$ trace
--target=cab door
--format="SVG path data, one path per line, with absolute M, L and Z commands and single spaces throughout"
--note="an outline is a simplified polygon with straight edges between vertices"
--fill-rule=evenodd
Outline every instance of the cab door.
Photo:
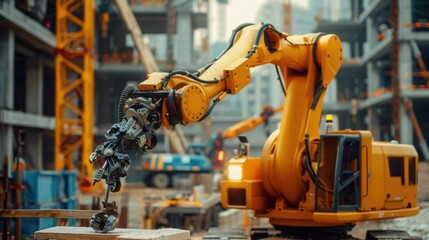
M 360 203 L 360 158 L 360 139 L 354 136 L 352 137 L 349 136 L 342 139 L 342 149 L 339 155 L 338 164 L 338 181 L 337 185 L 338 203 L 338 211 L 349 211 L 358 210 Z
M 334 212 L 341 211 L 354 211 L 358 209 L 360 205 L 360 169 L 361 165 L 360 144 L 360 137 L 357 135 L 339 135 L 332 134 L 328 135 L 322 135 L 319 148 L 318 163 L 318 167 L 316 179 L 316 211 Z

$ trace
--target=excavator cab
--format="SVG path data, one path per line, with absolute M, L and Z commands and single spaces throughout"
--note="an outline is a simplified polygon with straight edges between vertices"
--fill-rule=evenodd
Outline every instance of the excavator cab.
M 327 212 L 350 211 L 356 211 L 360 208 L 361 176 L 361 143 L 359 135 L 328 134 L 330 135 L 322 135 L 320 139 L 319 152 L 319 156 L 317 165 L 316 190 L 316 211 Z

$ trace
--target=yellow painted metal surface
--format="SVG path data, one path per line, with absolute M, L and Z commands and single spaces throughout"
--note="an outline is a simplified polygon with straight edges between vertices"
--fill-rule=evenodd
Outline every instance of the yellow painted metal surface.
M 56 91 L 55 115 L 56 119 L 55 140 L 55 169 L 58 170 L 79 168 L 81 176 L 88 176 L 92 179 L 93 171 L 92 166 L 89 162 L 88 158 L 93 150 L 93 105 L 94 77 L 93 64 L 94 60 L 93 56 L 94 40 L 94 2 L 81 0 L 56 0 L 57 9 L 56 14 L 57 21 L 56 34 L 56 40 L 57 44 L 56 48 L 55 67 Z M 73 166 L 73 159 L 79 159 L 79 166 Z
M 413 146 L 373 142 L 369 131 L 340 131 L 328 133 L 359 139 L 361 160 L 359 180 L 360 185 L 359 208 L 348 211 L 346 207 L 339 210 L 327 207 L 325 212 L 316 209 L 322 199 L 316 195 L 316 184 L 312 172 L 317 172 L 317 161 L 319 154 L 320 136 L 319 129 L 323 98 L 327 88 L 342 64 L 342 45 L 338 36 L 330 34 L 322 35 L 312 34 L 289 36 L 269 28 L 262 30 L 260 25 L 251 25 L 243 29 L 235 36 L 234 45 L 204 71 L 198 78 L 213 82 L 207 83 L 185 75 L 175 75 L 170 78 L 164 90 L 174 90 L 179 101 L 177 108 L 181 111 L 183 118 L 181 124 L 185 125 L 199 121 L 207 110 L 212 99 L 219 101 L 225 92 L 232 94 L 239 93 L 250 81 L 250 68 L 270 63 L 278 66 L 286 89 L 286 94 L 280 126 L 267 140 L 260 158 L 241 157 L 230 161 L 228 166 L 235 166 L 234 171 L 242 170 L 241 174 L 231 174 L 232 178 L 221 183 L 222 204 L 226 207 L 254 209 L 257 217 L 268 217 L 273 225 L 294 226 L 340 226 L 368 219 L 378 219 L 413 215 L 418 213 L 416 184 L 411 184 L 417 165 L 417 155 Z M 319 165 L 319 169 L 339 169 L 336 151 L 341 152 L 333 146 L 320 151 L 328 151 L 323 156 L 329 159 L 324 167 Z M 326 196 L 333 195 L 333 188 L 339 182 L 333 170 L 322 175 L 328 187 L 323 188 Z M 403 157 L 403 175 L 397 176 L 389 171 L 391 158 Z M 145 89 L 158 89 L 159 75 L 150 74 Z M 163 126 L 171 127 L 167 118 L 169 105 L 164 100 L 161 115 Z M 333 207 L 336 197 L 332 196 L 325 201 Z M 308 139 L 308 152 L 310 163 L 306 164 L 306 139 Z M 175 106 L 170 113 L 179 115 Z M 351 159 L 357 169 L 356 160 Z M 212 81 L 217 79 L 222 79 L 216 83 Z M 260 41 L 254 44 L 255 38 Z

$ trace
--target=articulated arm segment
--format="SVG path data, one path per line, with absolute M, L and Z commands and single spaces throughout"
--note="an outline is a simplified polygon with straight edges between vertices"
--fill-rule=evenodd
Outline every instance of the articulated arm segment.
M 232 38 L 233 43 L 227 49 L 220 57 L 194 74 L 184 71 L 175 71 L 168 73 L 155 73 L 149 74 L 146 80 L 139 84 L 138 91 L 147 96 L 154 95 L 161 91 L 167 91 L 169 94 L 165 101 L 163 101 L 161 111 L 161 125 L 170 128 L 177 124 L 181 124 L 186 125 L 190 123 L 199 121 L 207 116 L 211 111 L 213 106 L 223 98 L 227 94 L 236 94 L 250 82 L 250 68 L 268 63 L 273 63 L 277 64 L 276 61 L 281 61 L 286 62 L 285 66 L 288 66 L 288 60 L 292 57 L 297 59 L 293 61 L 301 61 L 302 56 L 284 54 L 284 46 L 287 35 L 276 30 L 269 24 L 263 25 L 244 25 L 244 28 Z
M 314 89 L 314 79 L 310 79 L 309 73 L 314 72 L 315 65 L 320 66 L 321 77 L 316 80 L 326 87 L 340 66 L 341 62 L 338 58 L 340 49 L 340 43 L 333 43 L 333 35 L 320 37 L 318 51 L 313 51 L 317 38 L 315 34 L 296 36 L 289 36 L 276 30 L 269 24 L 263 25 L 242 25 L 233 35 L 232 42 L 219 57 L 195 73 L 191 73 L 184 71 L 173 71 L 169 73 L 154 72 L 148 75 L 145 81 L 139 84 L 138 88 L 127 91 L 121 97 L 119 110 L 122 114 L 118 122 L 108 131 L 106 143 L 97 147 L 90 159 L 93 163 L 96 158 L 104 160 L 103 166 L 95 178 L 94 183 L 104 178 L 112 191 L 119 191 L 120 177 L 125 177 L 129 162 L 128 155 L 119 153 L 120 148 L 127 149 L 140 149 L 144 151 L 154 148 L 157 142 L 156 131 L 162 126 L 171 128 L 178 124 L 186 125 L 190 123 L 200 121 L 210 114 L 214 106 L 228 94 L 236 94 L 250 82 L 250 68 L 270 63 L 277 65 L 282 74 L 286 87 L 294 89 L 289 79 L 296 79 L 308 86 L 302 91 L 304 98 L 309 89 Z M 335 52 L 326 50 L 333 48 L 328 45 L 336 46 Z M 289 111 L 296 110 L 297 106 L 292 106 Z M 303 109 L 298 109 L 305 111 L 307 107 L 303 105 Z M 307 82 L 305 80 L 304 75 L 308 75 Z M 287 135 L 285 136 L 298 136 L 298 134 Z M 311 136 L 313 125 L 309 131 Z M 280 137 L 279 142 L 285 141 Z M 302 87 L 300 82 L 298 90 Z M 301 116 L 304 121 L 305 114 Z M 315 63 L 310 62 L 313 58 Z
M 124 149 L 139 149 L 146 150 L 154 148 L 157 142 L 156 131 L 162 126 L 171 128 L 178 124 L 186 125 L 190 123 L 200 121 L 210 114 L 214 106 L 228 94 L 236 94 L 250 82 L 250 68 L 268 63 L 274 64 L 279 66 L 287 87 L 289 83 L 287 77 L 292 74 L 304 74 L 310 67 L 311 53 L 316 54 L 316 61 L 321 68 L 323 86 L 327 85 L 337 71 L 338 59 L 333 60 L 334 65 L 329 63 L 338 54 L 326 53 L 326 45 L 329 45 L 333 37 L 321 37 L 317 51 L 312 51 L 312 46 L 318 38 L 313 34 L 297 36 L 289 36 L 274 29 L 270 24 L 260 25 L 247 25 L 240 26 L 238 31 L 233 34 L 232 42 L 219 57 L 197 72 L 192 74 L 185 71 L 173 71 L 169 73 L 156 72 L 148 75 L 145 81 L 139 84 L 138 89 L 127 90 L 125 95 L 121 96 L 120 111 L 125 114 L 124 119 L 119 119 L 119 126 L 114 125 L 109 131 L 107 142 L 110 150 L 106 154 L 102 145 L 103 151 L 96 150 L 91 158 L 94 162 L 94 156 L 106 159 L 116 155 L 109 155 L 112 151 L 114 154 L 122 143 Z

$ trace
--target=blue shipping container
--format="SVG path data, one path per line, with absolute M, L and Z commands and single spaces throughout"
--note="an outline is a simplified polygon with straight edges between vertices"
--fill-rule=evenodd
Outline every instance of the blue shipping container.
M 61 197 L 64 197 L 68 199 L 71 198 L 75 197 L 77 194 L 77 190 L 76 186 L 77 184 L 76 175 L 77 175 L 76 171 L 70 170 L 72 171 L 62 171 L 61 174 L 62 174 L 60 186 L 60 190 Z
M 34 171 L 24 171 L 22 177 L 25 188 L 23 191 L 23 204 L 26 205 L 38 204 L 55 202 L 59 202 L 59 188 L 61 173 L 54 171 L 36 170 Z

